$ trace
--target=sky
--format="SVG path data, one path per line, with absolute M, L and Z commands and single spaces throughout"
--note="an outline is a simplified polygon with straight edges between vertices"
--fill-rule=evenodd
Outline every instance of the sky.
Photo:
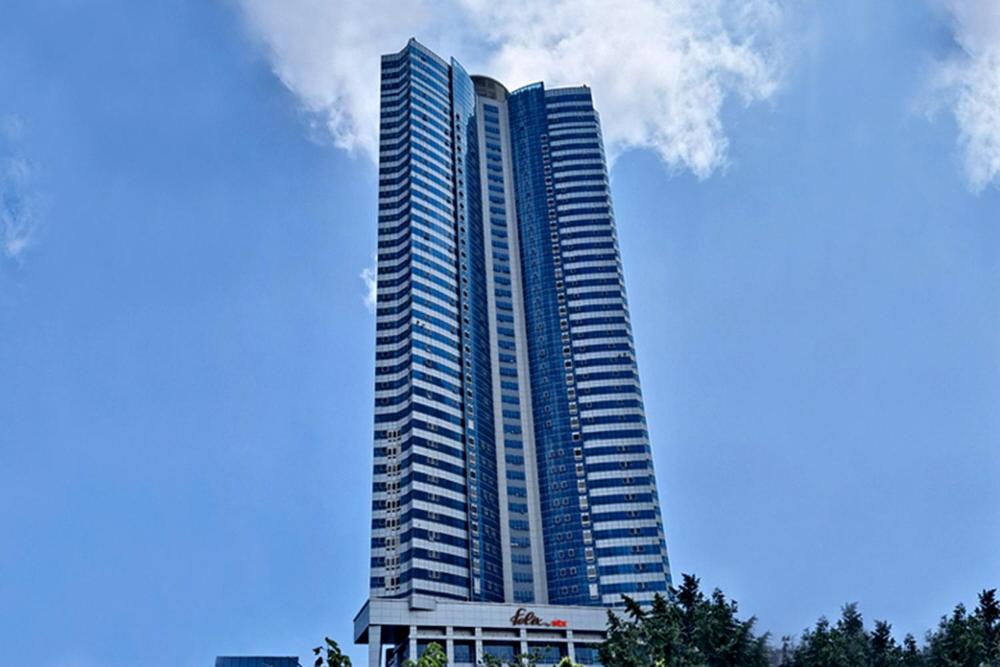
M 887 618 L 896 632 L 921 634 L 954 605 L 1000 583 L 1000 121 L 1000 8 L 990 0 L 746 0 L 602 3 L 555 0 L 542 12 L 532 3 L 230 0 L 221 1 L 5 0 L 0 27 L 0 636 L 4 663 L 59 667 L 211 665 L 216 654 L 306 655 L 326 634 L 349 646 L 352 620 L 367 594 L 374 332 L 366 282 L 375 248 L 377 179 L 374 163 L 378 54 L 400 50 L 408 36 L 508 83 L 592 84 L 612 162 L 612 189 L 672 568 L 721 588 L 774 635 L 793 634 L 854 600 L 868 620 Z

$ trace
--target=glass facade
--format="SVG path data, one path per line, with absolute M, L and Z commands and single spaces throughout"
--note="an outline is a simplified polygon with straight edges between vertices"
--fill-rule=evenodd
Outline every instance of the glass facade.
M 235 656 L 221 657 L 216 657 L 215 667 L 299 667 L 299 662 L 297 657 L 272 657 L 250 656 Z
M 617 605 L 623 593 L 643 601 L 668 588 L 670 576 L 636 363 L 598 115 L 587 87 L 547 89 L 539 82 L 511 93 L 489 77 L 470 77 L 456 60 L 448 63 L 412 39 L 402 51 L 382 58 L 374 479 L 371 575 L 371 597 L 427 596 L 459 600 L 580 605 Z

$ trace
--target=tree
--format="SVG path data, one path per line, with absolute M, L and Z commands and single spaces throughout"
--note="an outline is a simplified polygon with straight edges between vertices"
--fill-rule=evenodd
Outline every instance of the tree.
M 869 637 L 865 630 L 862 616 L 858 609 L 857 603 L 850 603 L 843 608 L 841 618 L 837 625 L 836 630 L 843 654 L 845 667 L 865 667 L 868 663 L 868 656 L 870 652 L 870 642 Z
M 950 616 L 941 618 L 937 630 L 929 634 L 927 640 L 927 656 L 929 667 L 976 667 L 980 664 L 977 638 L 973 626 L 973 620 L 968 614 L 964 605 L 958 604 Z
M 871 635 L 871 666 L 876 667 L 902 667 L 902 651 L 891 634 L 891 625 L 885 621 L 876 621 L 874 629 Z
M 602 664 L 615 667 L 765 667 L 769 664 L 768 656 L 767 635 L 757 636 L 754 631 L 755 619 L 739 620 L 737 602 L 728 600 L 717 588 L 708 598 L 701 592 L 699 580 L 692 575 L 683 575 L 680 587 L 671 590 L 671 600 L 658 595 L 647 608 L 625 596 L 624 609 L 620 614 L 608 613 L 608 637 L 599 650 Z
M 781 639 L 782 643 L 780 649 L 771 649 L 771 656 L 770 663 L 776 667 L 791 667 L 795 646 L 791 636 L 785 635 Z
M 416 661 L 411 659 L 404 662 L 405 667 L 445 667 L 447 664 L 447 656 L 445 651 L 438 643 L 432 642 L 425 649 Z
M 814 628 L 806 630 L 793 653 L 792 667 L 1000 667 L 1000 609 L 995 590 L 985 590 L 980 594 L 978 607 L 970 614 L 962 604 L 957 605 L 949 616 L 942 617 L 935 631 L 927 633 L 926 645 L 922 650 L 912 635 L 906 635 L 901 646 L 896 642 L 891 633 L 891 625 L 886 621 L 877 621 L 871 633 L 865 631 L 862 617 L 854 603 L 843 607 L 841 619 L 833 626 L 824 618 L 820 618 Z
M 350 658 L 342 653 L 336 641 L 335 641 L 326 636 L 325 641 L 325 646 L 314 647 L 313 652 L 316 657 L 314 663 L 314 667 L 353 667 Z M 325 648 L 325 658 L 323 654 Z
M 602 664 L 620 667 L 648 667 L 659 659 L 667 658 L 671 648 L 681 643 L 681 628 L 679 607 L 657 594 L 649 612 L 629 597 L 624 596 L 624 610 L 621 616 L 611 611 L 608 612 L 608 635 L 606 641 L 598 648 Z
M 900 664 L 904 667 L 923 667 L 925 663 L 923 654 L 918 647 L 915 639 L 911 634 L 907 634 L 904 638 Z
M 841 617 L 833 627 L 825 617 L 821 617 L 814 627 L 803 632 L 801 642 L 795 650 L 792 662 L 793 667 L 868 667 L 872 651 L 869 637 L 864 628 L 863 618 L 858 609 L 856 603 L 849 603 L 842 608 Z
M 828 665 L 840 664 L 837 660 L 838 655 L 829 622 L 825 617 L 820 617 L 813 629 L 806 629 L 803 633 L 799 644 L 795 649 L 792 661 L 793 667 L 818 667 Z
M 934 632 L 928 633 L 926 655 L 928 667 L 1000 667 L 1000 604 L 997 600 L 996 589 L 990 589 L 980 592 L 977 608 L 970 615 L 962 604 L 957 605 L 950 616 L 941 618 L 938 627 Z
M 997 599 L 997 589 L 989 589 L 981 592 L 979 596 L 979 603 L 975 613 L 975 617 L 981 637 L 981 654 L 985 662 L 991 666 L 1000 664 L 1000 603 Z
M 995 589 L 986 589 L 979 594 L 977 608 L 971 613 L 960 603 L 949 616 L 942 617 L 936 629 L 927 633 L 924 647 L 908 633 L 899 644 L 892 634 L 892 624 L 880 619 L 869 632 L 856 603 L 845 604 L 835 624 L 823 617 L 804 631 L 798 643 L 785 636 L 779 649 L 768 646 L 768 634 L 758 635 L 754 631 L 755 619 L 740 620 L 736 603 L 728 600 L 719 589 L 706 596 L 701 590 L 699 579 L 685 574 L 679 587 L 670 590 L 670 598 L 658 596 L 649 605 L 641 605 L 628 597 L 624 597 L 624 609 L 608 615 L 608 635 L 600 650 L 601 663 L 609 667 L 792 667 L 1000 667 L 1000 600 Z

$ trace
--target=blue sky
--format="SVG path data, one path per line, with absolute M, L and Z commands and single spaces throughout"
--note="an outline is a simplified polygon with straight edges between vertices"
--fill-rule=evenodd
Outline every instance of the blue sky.
M 327 634 L 349 644 L 351 618 L 366 596 L 374 326 L 361 277 L 375 247 L 376 174 L 366 146 L 371 92 L 314 30 L 337 25 L 360 3 L 152 2 L 7 0 L 0 23 L 0 223 L 0 641 L 6 662 L 65 667 L 210 664 L 217 653 L 301 654 Z M 663 67 L 632 71 L 642 89 L 614 81 L 629 53 L 585 49 L 575 70 L 573 56 L 510 34 L 503 21 L 469 0 L 460 28 L 470 34 L 484 17 L 498 26 L 489 39 L 454 38 L 445 16 L 399 10 L 403 25 L 380 31 L 388 9 L 370 12 L 371 50 L 346 49 L 360 71 L 373 70 L 378 50 L 397 50 L 411 32 L 441 52 L 515 78 L 549 55 L 546 78 L 590 76 L 615 158 L 612 184 L 672 565 L 723 589 L 776 634 L 793 633 L 855 599 L 868 618 L 888 618 L 899 632 L 921 632 L 952 606 L 1000 580 L 1000 187 L 989 101 L 1000 92 L 1000 57 L 989 38 L 1000 19 L 974 0 L 747 3 L 762 11 L 753 24 L 737 24 L 723 2 L 718 16 L 667 17 L 654 36 L 667 46 Z M 692 35 L 724 50 L 695 57 L 676 46 Z M 592 30 L 586 18 L 573 28 L 585 46 Z

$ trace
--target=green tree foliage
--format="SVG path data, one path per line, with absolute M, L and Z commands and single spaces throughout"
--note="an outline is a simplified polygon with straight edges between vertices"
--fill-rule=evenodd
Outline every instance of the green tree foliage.
M 868 630 L 856 603 L 843 606 L 839 619 L 833 623 L 822 617 L 796 641 L 783 636 L 780 648 L 768 646 L 768 636 L 754 633 L 755 619 L 739 620 L 736 605 L 717 590 L 707 596 L 700 590 L 698 578 L 684 574 L 680 588 L 671 589 L 669 599 L 657 596 L 650 605 L 643 606 L 626 597 L 624 611 L 608 614 L 608 636 L 600 650 L 601 661 L 607 667 L 843 667 L 1000 667 L 1000 601 L 994 588 L 980 593 L 976 609 L 970 613 L 960 603 L 949 616 L 943 617 L 935 630 L 927 633 L 923 646 L 909 633 L 899 643 L 893 635 L 891 623 L 877 620 Z
M 325 641 L 325 646 L 314 647 L 313 652 L 315 656 L 314 667 L 353 667 L 350 658 L 342 653 L 336 641 L 335 641 L 326 636 Z
M 416 661 L 408 660 L 404 663 L 405 667 L 445 667 L 447 664 L 447 656 L 445 651 L 439 644 L 432 642 L 425 649 Z
M 608 637 L 600 649 L 601 663 L 608 667 L 766 667 L 768 663 L 767 635 L 757 636 L 754 632 L 755 619 L 739 620 L 736 602 L 729 600 L 717 589 L 707 598 L 699 587 L 700 581 L 692 575 L 684 575 L 681 587 L 671 590 L 671 600 L 658 595 L 649 607 L 645 608 L 626 596 L 624 617 L 608 612 Z
M 876 667 L 903 667 L 903 650 L 896 642 L 891 633 L 891 625 L 885 621 L 876 621 L 875 626 L 871 634 L 870 645 L 871 666 Z
M 805 631 L 788 659 L 787 654 L 774 664 L 792 667 L 1000 667 L 1000 608 L 995 589 L 980 593 L 978 607 L 971 615 L 960 603 L 950 615 L 942 618 L 936 630 L 927 634 L 925 646 L 921 648 L 911 635 L 906 635 L 901 646 L 892 636 L 890 623 L 878 620 L 870 632 L 865 630 L 863 620 L 855 604 L 844 606 L 840 621 L 832 625 L 822 617 L 814 627 Z
M 826 618 L 820 618 L 814 627 L 803 632 L 800 644 L 795 650 L 790 664 L 794 667 L 865 667 L 872 663 L 874 653 L 871 638 L 865 630 L 863 620 L 856 604 L 852 603 L 843 608 L 840 620 L 832 626 Z M 881 623 L 880 627 L 885 645 L 882 650 L 884 656 L 891 652 L 888 642 L 892 639 L 888 624 Z
M 904 639 L 902 651 L 902 659 L 901 664 L 905 667 L 922 667 L 924 664 L 923 657 L 915 639 L 911 634 L 907 634 Z
M 979 596 L 979 605 L 970 615 L 962 604 L 957 605 L 950 616 L 942 617 L 936 630 L 928 633 L 924 664 L 930 667 L 1000 667 L 1000 627 L 997 622 L 1000 617 L 1000 606 L 997 599 L 996 589 L 983 591 Z

